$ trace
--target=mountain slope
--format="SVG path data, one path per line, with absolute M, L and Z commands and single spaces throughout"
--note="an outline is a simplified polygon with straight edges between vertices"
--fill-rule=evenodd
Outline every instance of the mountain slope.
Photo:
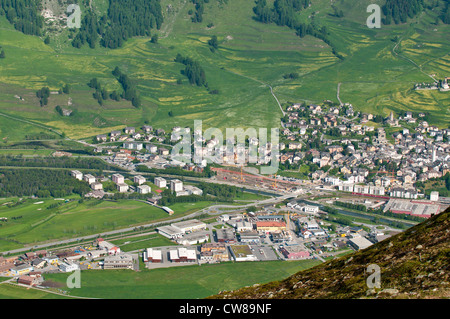
M 176 126 L 192 126 L 195 119 L 202 119 L 205 127 L 278 127 L 282 114 L 272 91 L 283 106 L 295 102 L 320 103 L 326 99 L 338 103 L 336 88 L 340 87 L 340 100 L 354 104 L 355 110 L 387 116 L 392 111 L 398 115 L 406 110 L 430 112 L 429 123 L 447 128 L 450 117 L 448 110 L 450 94 L 434 91 L 413 91 L 414 83 L 430 82 L 432 73 L 438 79 L 448 76 L 450 69 L 450 44 L 447 39 L 450 26 L 436 19 L 442 14 L 443 1 L 438 1 L 439 7 L 424 10 L 403 24 L 383 26 L 379 29 L 370 29 L 366 26 L 367 6 L 372 3 L 383 5 L 386 0 L 341 0 L 337 1 L 313 0 L 310 6 L 294 13 L 301 23 L 317 25 L 314 30 L 323 31 L 332 46 L 318 38 L 307 34 L 301 39 L 291 27 L 256 21 L 254 12 L 255 2 L 247 0 L 217 0 L 205 2 L 202 22 L 191 22 L 196 5 L 190 0 L 160 0 L 164 21 L 159 29 L 152 29 L 152 36 L 158 34 L 159 40 L 154 44 L 149 36 L 130 37 L 120 48 L 111 49 L 101 46 L 98 38 L 94 49 L 85 44 L 79 48 L 73 47 L 72 40 L 77 32 L 64 29 L 64 23 L 44 28 L 42 36 L 26 35 L 16 30 L 0 11 L 0 44 L 7 57 L 0 60 L 0 112 L 51 126 L 71 138 L 86 138 L 124 126 L 139 126 L 147 123 L 166 129 Z M 137 108 L 125 100 L 116 101 L 110 98 L 99 104 L 93 96 L 93 90 L 86 84 L 95 77 L 108 92 L 122 92 L 121 86 L 111 73 L 117 65 L 135 82 L 141 99 L 141 107 Z M 185 75 L 181 74 L 184 66 L 173 61 L 178 53 L 196 60 L 205 71 L 208 88 L 191 85 Z M 55 92 L 68 83 L 71 94 L 51 95 L 47 106 L 41 107 L 35 92 L 45 86 Z M 107 0 L 79 1 L 91 4 L 92 11 L 99 17 L 107 13 L 109 5 Z M 60 116 L 55 109 L 58 104 L 77 111 L 70 117 Z M 212 50 L 208 42 L 215 35 L 218 40 L 218 49 Z M 21 134 L 0 132 L 0 138 Z M 283 76 L 290 73 L 297 73 L 298 77 L 291 79 Z M 340 59 L 333 52 L 333 47 L 344 59 Z M 343 16 L 335 16 L 335 10 L 343 12 Z M 81 8 L 84 17 L 86 5 Z M 14 96 L 25 97 L 21 101 Z M 271 8 L 274 2 L 268 1 Z
M 450 266 L 450 208 L 446 211 L 399 234 L 361 251 L 325 263 L 307 270 L 298 273 L 284 280 L 257 286 L 247 287 L 231 292 L 223 292 L 210 298 L 241 299 L 264 299 L 273 298 L 278 299 L 371 298 L 450 298 L 449 270 Z M 366 271 L 367 267 L 372 264 L 379 265 L 381 272 L 381 287 L 372 289 L 367 288 L 366 280 L 370 276 Z

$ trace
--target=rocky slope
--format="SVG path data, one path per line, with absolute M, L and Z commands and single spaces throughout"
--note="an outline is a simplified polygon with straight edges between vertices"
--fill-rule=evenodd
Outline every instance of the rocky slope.
M 209 298 L 240 299 L 297 299 L 350 298 L 450 298 L 449 270 L 450 266 L 450 208 L 445 211 L 401 233 L 374 245 L 364 250 L 332 260 L 310 269 L 298 273 L 284 280 L 240 289 L 235 291 L 222 292 Z M 368 288 L 367 281 L 373 283 L 373 272 L 367 270 L 370 264 L 378 264 L 380 271 L 380 287 Z

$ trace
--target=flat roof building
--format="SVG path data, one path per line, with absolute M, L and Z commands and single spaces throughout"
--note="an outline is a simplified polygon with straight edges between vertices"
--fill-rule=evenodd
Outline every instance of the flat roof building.
M 237 240 L 234 232 L 233 229 L 229 228 L 224 228 L 226 229 L 217 229 L 216 231 L 217 241 L 221 243 L 235 243 Z
M 229 246 L 231 253 L 232 256 L 235 261 L 256 261 L 257 259 L 255 255 L 252 252 L 249 246 L 247 245 L 232 245 L 230 246 Z
M 311 258 L 311 254 L 300 246 L 286 246 L 281 248 L 280 249 L 281 254 L 282 253 L 284 257 L 291 260 L 302 259 L 307 259 Z
M 109 256 L 105 257 L 103 267 L 105 269 L 133 269 L 133 259 L 131 255 L 125 254 L 119 254 L 121 255 Z
M 162 261 L 162 254 L 161 250 L 157 250 L 152 248 L 148 248 L 144 251 L 143 256 L 143 260 L 144 262 L 161 263 Z
M 183 182 L 177 179 L 175 179 L 170 181 L 170 189 L 175 192 L 179 192 L 183 190 Z
M 170 239 L 176 239 L 182 237 L 184 234 L 184 232 L 178 228 L 177 227 L 169 226 L 162 226 L 155 229 L 159 232 L 158 233 Z
M 185 233 L 197 231 L 206 229 L 206 223 L 200 221 L 195 219 L 184 221 L 173 223 L 170 226 L 175 227 Z
M 260 232 L 279 232 L 283 230 L 286 230 L 286 224 L 285 222 L 277 221 L 259 221 L 256 223 L 257 231 Z
M 72 170 L 71 172 L 71 176 L 76 178 L 77 179 L 81 181 L 83 177 L 83 175 L 80 171 L 76 170 Z
M 197 260 L 197 254 L 195 249 L 190 249 L 183 247 L 175 249 L 169 251 L 170 260 L 173 262 L 196 262 Z
M 163 188 L 167 187 L 167 183 L 166 179 L 165 179 L 161 177 L 155 177 L 154 179 L 154 183 L 157 187 L 162 188 Z
M 134 177 L 134 183 L 138 183 L 136 184 L 141 185 L 145 183 L 146 181 L 146 180 L 143 176 L 139 175 L 135 176 Z
M 129 185 L 125 183 L 118 183 L 117 186 L 117 190 L 121 193 L 127 192 L 129 188 Z
M 112 181 L 117 184 L 121 184 L 124 183 L 124 176 L 123 176 L 120 174 L 113 174 L 112 177 Z
M 137 188 L 137 192 L 140 194 L 147 194 L 151 192 L 151 190 L 150 186 L 146 185 L 139 185 Z
M 68 263 L 64 262 L 59 265 L 60 270 L 64 272 L 71 272 L 79 269 L 79 267 L 78 265 L 73 263 Z
M 349 244 L 354 248 L 357 250 L 361 250 L 373 245 L 373 243 L 367 239 L 363 237 L 355 237 L 357 238 L 352 238 L 349 240 Z
M 83 180 L 89 183 L 90 184 L 92 184 L 96 182 L 96 180 L 95 176 L 94 176 L 90 174 L 85 174 L 83 178 Z

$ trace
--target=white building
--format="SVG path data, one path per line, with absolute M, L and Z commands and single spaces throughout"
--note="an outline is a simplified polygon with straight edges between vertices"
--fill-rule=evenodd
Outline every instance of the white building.
M 147 194 L 151 192 L 151 190 L 150 186 L 146 185 L 141 185 L 137 187 L 137 192 L 141 194 Z
M 148 144 L 147 143 L 146 148 L 150 153 L 157 153 L 157 146 L 156 146 L 152 144 Z
M 248 231 L 252 231 L 253 229 L 253 224 L 249 222 L 245 221 L 240 221 L 236 223 L 236 231 L 239 232 Z
M 199 195 L 199 196 L 203 195 L 203 190 L 200 189 L 200 188 L 190 185 L 186 185 L 185 184 L 184 189 L 188 194 L 189 195 Z
M 79 266 L 77 264 L 71 263 L 66 263 L 64 262 L 59 265 L 60 270 L 64 272 L 71 272 L 79 269 Z
M 123 145 L 124 148 L 132 150 L 136 150 L 138 151 L 143 149 L 143 143 L 139 142 L 124 142 Z
M 121 184 L 124 183 L 124 176 L 123 176 L 120 174 L 113 174 L 112 177 L 112 181 L 117 184 Z
M 124 183 L 118 183 L 117 186 L 117 190 L 121 193 L 127 192 L 129 188 L 128 184 Z
M 155 177 L 154 179 L 154 183 L 157 187 L 162 188 L 167 187 L 167 182 L 164 178 L 160 177 Z
M 105 269 L 133 269 L 133 259 L 131 255 L 125 254 L 119 254 L 121 255 L 111 256 L 105 257 L 103 267 Z
M 430 194 L 430 200 L 433 201 L 438 201 L 439 199 L 439 192 L 437 191 L 432 191 Z
M 146 262 L 153 262 L 151 263 L 160 262 L 158 263 L 162 262 L 162 254 L 161 250 L 157 250 L 152 248 L 148 248 L 144 251 L 143 256 L 143 261 Z
M 183 182 L 177 179 L 170 181 L 170 188 L 172 191 L 179 192 L 183 190 Z
M 134 183 L 138 183 L 136 184 L 141 185 L 145 183 L 146 181 L 146 180 L 143 176 L 139 175 L 135 176 L 134 177 Z
M 90 185 L 93 190 L 102 190 L 103 188 L 103 184 L 99 182 L 94 182 L 96 183 L 93 183 Z
M 168 238 L 173 240 L 182 237 L 184 234 L 184 232 L 179 229 L 179 228 L 171 226 L 167 225 L 169 226 L 162 226 L 157 228 L 158 233 Z
M 76 178 L 77 179 L 81 181 L 83 179 L 83 175 L 80 171 L 76 170 L 72 170 L 74 171 L 71 171 L 71 176 Z
M 177 228 L 184 233 L 188 233 L 203 230 L 205 230 L 207 226 L 206 223 L 200 221 L 195 219 L 192 220 L 182 221 L 181 222 L 173 223 L 172 222 L 171 226 Z
M 307 213 L 311 213 L 314 214 L 318 213 L 319 209 L 319 206 L 308 205 L 304 205 L 306 206 L 303 206 L 303 211 Z
M 170 260 L 173 262 L 196 262 L 197 258 L 197 254 L 195 249 L 190 249 L 183 247 L 179 248 L 175 249 L 177 250 L 170 250 L 169 252 Z
M 89 183 L 90 184 L 92 184 L 96 182 L 96 178 L 92 175 L 90 174 L 86 174 L 85 176 L 84 174 L 83 180 Z

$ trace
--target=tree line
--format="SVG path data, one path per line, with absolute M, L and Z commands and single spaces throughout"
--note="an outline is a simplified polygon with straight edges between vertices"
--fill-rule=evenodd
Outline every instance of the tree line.
M 65 168 L 90 169 L 107 170 L 112 170 L 116 168 L 98 159 L 85 158 L 75 157 L 24 157 L 19 155 L 15 156 L 9 155 L 0 155 L 0 166 L 27 167 L 32 167 Z
M 122 73 L 117 66 L 112 73 L 116 78 L 121 85 L 123 89 L 123 93 L 120 93 L 115 90 L 110 92 L 104 87 L 100 83 L 97 78 L 93 78 L 88 82 L 88 86 L 94 89 L 93 97 L 95 98 L 100 105 L 103 105 L 103 101 L 110 99 L 116 101 L 120 101 L 122 98 L 126 100 L 131 101 L 132 105 L 137 108 L 141 106 L 141 101 L 139 92 L 137 90 L 135 85 L 126 74 Z
M 180 54 L 178 53 L 174 61 L 185 65 L 185 68 L 181 73 L 186 76 L 189 80 L 189 84 L 194 84 L 198 86 L 207 86 L 205 71 L 203 69 L 197 61 L 195 61 L 188 57 L 184 57 Z
M 122 97 L 126 100 L 131 101 L 132 105 L 137 108 L 140 107 L 141 103 L 139 92 L 137 90 L 135 85 L 128 76 L 124 73 L 120 71 L 119 67 L 116 66 L 112 73 L 116 78 L 121 85 L 123 89 Z

